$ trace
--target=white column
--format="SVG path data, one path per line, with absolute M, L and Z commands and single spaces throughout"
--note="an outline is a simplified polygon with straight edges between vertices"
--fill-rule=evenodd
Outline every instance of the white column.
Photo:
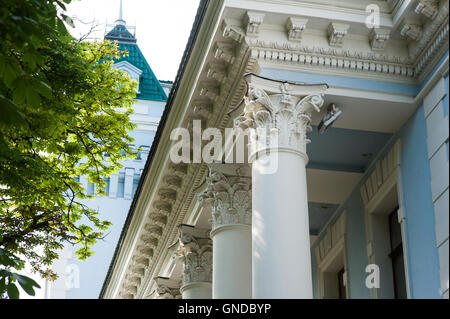
M 206 190 L 199 197 L 199 201 L 204 205 L 204 209 L 211 209 L 212 217 L 212 230 L 210 235 L 213 241 L 213 299 L 250 299 L 252 295 L 252 260 L 251 256 L 252 248 L 251 223 L 251 184 L 250 169 L 249 165 L 221 164 L 210 164 Z
M 305 167 L 308 161 L 306 150 L 307 139 L 306 134 L 310 130 L 311 114 L 314 110 L 319 112 L 327 85 L 310 85 L 281 82 L 260 77 L 249 73 L 245 78 L 249 86 L 244 114 L 236 120 L 236 125 L 244 129 L 250 129 L 250 138 L 249 151 L 252 164 L 252 218 L 253 298 L 302 298 L 309 299 L 313 297 L 312 283 L 306 175 Z
M 177 253 L 183 262 L 183 273 L 182 284 L 180 291 L 182 295 L 182 299 L 211 299 L 212 295 L 212 286 L 211 282 L 212 276 L 212 243 L 208 236 L 208 231 L 194 228 L 193 226 L 185 225 L 179 225 L 179 241 L 180 247 Z

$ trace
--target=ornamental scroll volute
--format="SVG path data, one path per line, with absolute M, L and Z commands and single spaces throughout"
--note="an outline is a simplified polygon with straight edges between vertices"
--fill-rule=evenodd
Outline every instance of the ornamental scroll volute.
M 326 84 L 312 85 L 290 83 L 272 80 L 252 75 L 246 78 L 248 85 L 248 93 L 244 99 L 245 103 L 245 107 L 242 115 L 235 120 L 235 126 L 244 130 L 249 129 L 250 143 L 250 154 L 269 149 L 287 149 L 306 154 L 306 145 L 310 142 L 307 137 L 307 133 L 311 130 L 311 118 L 313 112 L 319 112 L 324 102 L 323 96 L 327 86 Z

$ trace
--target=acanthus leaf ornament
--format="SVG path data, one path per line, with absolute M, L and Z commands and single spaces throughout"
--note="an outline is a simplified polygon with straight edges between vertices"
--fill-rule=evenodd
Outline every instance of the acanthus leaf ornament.
M 239 170 L 239 168 L 246 164 L 209 164 L 209 174 L 206 180 L 207 184 L 206 188 L 198 197 L 200 204 L 210 206 L 211 210 L 211 214 L 212 232 L 222 226 L 231 225 L 251 225 L 251 178 L 249 173 L 244 175 L 237 173 L 225 173 L 223 168 Z
M 183 269 L 182 282 L 183 286 L 193 283 L 200 282 L 212 282 L 212 240 L 206 236 L 206 231 L 195 229 L 194 227 L 186 225 L 179 225 L 179 242 L 180 248 L 176 253 L 183 263 Z
M 242 115 L 235 120 L 235 126 L 245 130 L 250 129 L 250 155 L 252 159 L 258 152 L 279 149 L 289 150 L 303 154 L 306 158 L 306 145 L 310 142 L 307 138 L 307 134 L 311 129 L 311 117 L 313 112 L 319 112 L 324 102 L 323 96 L 327 85 L 310 85 L 282 82 L 251 75 L 250 80 L 247 78 L 249 89 L 245 101 L 246 104 Z

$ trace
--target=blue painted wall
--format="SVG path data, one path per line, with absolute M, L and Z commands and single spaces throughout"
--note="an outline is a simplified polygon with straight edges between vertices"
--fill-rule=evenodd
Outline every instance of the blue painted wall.
M 274 69 L 270 69 L 262 69 L 260 75 L 271 78 L 286 81 L 305 83 L 309 84 L 326 83 L 331 86 L 344 87 L 365 90 L 386 92 L 404 94 L 414 96 L 418 94 L 420 89 L 419 85 L 394 83 L 374 80 L 329 75 L 325 75 L 302 72 Z
M 406 222 L 406 239 L 408 247 L 407 255 L 409 268 L 410 291 L 412 298 L 439 298 L 439 263 L 436 242 L 434 214 L 434 209 L 431 197 L 430 170 L 427 154 L 426 133 L 426 126 L 423 107 L 420 107 L 395 136 L 389 141 L 384 149 L 377 156 L 374 161 L 387 154 L 398 138 L 402 140 L 402 163 L 401 170 L 403 187 L 402 192 L 404 200 Z M 366 248 L 366 234 L 365 229 L 364 206 L 359 191 L 360 187 L 367 179 L 373 170 L 373 166 L 366 173 L 353 192 L 331 219 L 332 224 L 345 211 L 347 211 L 347 259 L 349 291 L 350 298 L 370 298 L 370 292 L 365 286 L 365 279 L 367 275 L 364 270 L 368 263 Z M 315 289 L 318 289 L 317 276 L 317 263 L 313 260 L 313 272 Z M 314 250 L 318 241 L 313 245 L 311 253 L 314 257 Z M 326 234 L 321 234 L 320 239 Z
M 427 152 L 427 137 L 423 106 L 422 105 L 401 130 L 398 135 L 402 140 L 402 164 L 401 168 L 406 222 L 406 238 L 408 246 L 407 259 L 408 257 L 410 288 L 411 298 L 439 298 L 439 266 L 438 251 L 436 247 L 436 242 L 434 208 L 432 201 L 430 167 Z
M 366 236 L 365 225 L 364 206 L 358 187 L 351 195 L 346 203 L 347 215 L 346 251 L 347 265 L 347 272 L 349 293 L 349 297 L 353 299 L 366 299 L 370 298 L 370 292 L 365 285 L 366 275 L 365 269 L 368 263 L 368 259 L 366 251 Z

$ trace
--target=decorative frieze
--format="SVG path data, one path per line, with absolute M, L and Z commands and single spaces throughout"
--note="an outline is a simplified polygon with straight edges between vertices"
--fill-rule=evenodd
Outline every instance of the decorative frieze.
M 203 123 L 201 124 L 205 126 L 212 112 L 213 108 L 211 101 L 207 100 L 196 100 L 193 104 L 189 122 L 188 125 L 188 129 L 192 129 L 193 121 L 194 120 L 199 120 Z
M 244 24 L 246 25 L 246 35 L 252 37 L 256 37 L 258 36 L 260 31 L 260 27 L 263 22 L 265 14 L 261 13 L 248 11 L 245 16 Z
M 135 284 L 129 283 L 125 283 L 123 286 L 123 290 L 125 293 L 126 298 L 133 298 L 135 294 L 136 296 L 137 290 L 137 285 Z
M 290 17 L 287 22 L 286 25 L 286 29 L 288 33 L 288 39 L 291 41 L 300 42 L 302 38 L 302 34 L 307 25 L 308 19 L 300 18 L 294 18 Z
M 372 211 L 373 203 L 377 201 L 377 197 L 383 197 L 379 194 L 385 193 L 391 186 L 397 182 L 397 177 L 396 170 L 400 164 L 401 160 L 401 154 L 400 141 L 397 141 L 389 152 L 375 164 L 375 168 L 364 184 L 360 187 L 360 193 L 365 206 L 368 207 L 368 211 Z
M 402 26 L 400 30 L 400 34 L 404 37 L 406 37 L 414 41 L 418 41 L 421 37 L 423 33 L 422 27 L 419 22 L 415 21 L 405 21 Z
M 182 186 L 183 178 L 186 174 L 188 168 L 186 164 L 170 164 L 167 170 L 167 174 L 163 178 L 162 184 L 152 205 L 151 213 L 144 223 L 141 235 L 139 236 L 134 253 L 128 265 L 126 274 L 123 281 L 122 286 L 118 295 L 123 298 L 133 298 L 135 297 L 144 281 L 144 277 L 154 255 L 157 250 L 163 232 L 168 220 L 168 216 L 171 214 L 173 205 L 176 201 L 178 189 Z
M 240 26 L 234 25 L 225 19 L 224 19 L 222 23 L 222 36 L 226 39 L 231 39 L 236 42 L 239 43 L 243 41 L 245 37 L 245 30 Z
M 307 132 L 311 131 L 311 118 L 312 112 L 320 112 L 320 109 L 324 102 L 323 95 L 328 86 L 326 84 L 312 85 L 298 84 L 266 79 L 253 74 L 249 74 L 244 77 L 248 83 L 249 89 L 245 101 L 245 106 L 243 114 L 235 120 L 235 126 L 245 129 L 250 129 L 250 157 L 253 159 L 257 152 L 263 152 L 269 149 L 287 149 L 301 154 L 306 157 L 306 146 L 309 141 L 307 138 Z
M 130 285 L 138 287 L 141 283 L 141 277 L 134 274 L 127 274 L 125 277 L 126 280 Z
M 438 0 L 419 0 L 416 6 L 415 11 L 417 14 L 422 14 L 427 17 L 427 18 L 432 19 L 435 17 L 438 12 L 439 8 L 439 4 Z
M 212 102 L 215 102 L 220 94 L 220 87 L 211 83 L 205 82 L 201 84 L 200 91 L 200 96 L 204 97 L 208 99 Z
M 384 51 L 388 42 L 390 38 L 390 29 L 374 28 L 371 33 L 370 36 L 370 41 L 371 47 L 373 51 Z
M 244 164 L 208 164 L 209 174 L 206 180 L 207 186 L 205 190 L 198 197 L 200 204 L 211 207 L 212 213 L 212 232 L 221 226 L 230 225 L 251 225 L 251 218 L 252 214 L 251 209 L 251 175 L 249 167 Z
M 291 43 L 271 42 L 258 39 L 250 39 L 249 44 L 252 48 L 252 57 L 275 63 L 291 63 L 304 66 L 333 68 L 351 72 L 355 71 L 370 72 L 392 76 L 411 77 L 415 76 L 414 70 L 408 57 L 398 57 L 381 54 L 376 51 L 367 53 L 333 48 L 325 48 L 296 45 Z
M 186 225 L 179 225 L 179 243 L 180 247 L 176 254 L 180 257 L 183 263 L 183 273 L 182 280 L 183 286 L 193 283 L 204 282 L 212 282 L 212 242 L 208 235 L 208 231 L 197 229 L 192 226 Z
M 335 47 L 342 47 L 344 39 L 348 32 L 350 25 L 348 24 L 339 23 L 331 22 L 328 28 L 328 33 L 329 45 Z
M 224 42 L 216 42 L 214 46 L 214 56 L 216 59 L 221 60 L 229 64 L 233 64 L 233 63 L 235 59 L 235 48 L 233 44 L 232 43 Z
M 417 74 L 421 74 L 423 70 L 427 65 L 430 60 L 440 48 L 444 45 L 448 45 L 449 31 L 449 24 L 446 24 L 443 29 L 442 28 L 438 34 L 438 35 L 428 48 L 428 49 L 424 51 L 422 56 L 419 60 L 416 67 L 415 73 Z M 448 43 L 444 44 L 446 40 L 447 42 Z
M 222 84 L 225 82 L 227 74 L 226 72 L 227 70 L 226 66 L 220 63 L 209 63 L 207 67 L 207 72 L 206 70 L 207 76 L 208 78 L 213 79 Z
M 417 59 L 416 66 L 416 74 L 420 75 L 442 46 L 448 47 L 449 15 L 449 1 L 442 1 L 438 12 L 434 18 L 430 22 L 426 24 L 421 37 L 419 41 L 411 44 L 409 48 L 410 54 L 412 58 Z
M 175 202 L 177 197 L 177 193 L 175 190 L 168 188 L 163 188 L 158 191 L 158 194 L 162 200 L 169 203 L 173 205 Z
M 317 263 L 319 264 L 326 259 L 327 255 L 335 248 L 344 236 L 346 232 L 346 212 L 343 212 L 339 217 L 334 223 L 327 226 L 324 236 L 321 238 L 318 244 L 315 249 L 315 254 L 317 259 Z
M 174 280 L 172 280 L 166 277 L 160 277 L 160 276 L 153 279 L 156 285 L 155 293 L 156 295 L 156 299 L 181 299 L 180 287 L 180 283 Z

